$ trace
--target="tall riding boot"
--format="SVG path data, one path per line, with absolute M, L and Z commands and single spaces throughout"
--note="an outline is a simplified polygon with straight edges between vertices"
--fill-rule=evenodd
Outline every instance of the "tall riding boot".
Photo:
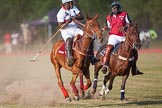
M 105 54 L 103 58 L 103 66 L 101 70 L 103 73 L 106 73 L 108 69 L 109 61 L 111 52 L 113 48 L 113 45 L 108 45 L 105 51 Z
M 90 47 L 90 55 L 93 55 L 91 57 L 91 61 L 92 65 L 93 65 L 101 60 L 97 58 L 94 56 L 94 47 L 93 42 L 91 42 Z
M 72 67 L 73 63 L 74 63 L 74 59 L 72 55 L 72 40 L 73 39 L 69 38 L 66 40 L 66 48 L 67 62 L 69 67 Z
M 139 75 L 144 74 L 143 72 L 139 71 L 139 70 L 136 65 L 138 58 L 138 51 L 136 50 L 135 49 L 134 54 L 135 60 L 134 60 L 131 71 L 133 76 L 135 75 Z

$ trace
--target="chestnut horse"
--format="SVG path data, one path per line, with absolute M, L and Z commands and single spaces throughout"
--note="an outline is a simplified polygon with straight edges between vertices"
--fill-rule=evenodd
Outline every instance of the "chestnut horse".
M 121 100 L 125 100 L 125 87 L 126 81 L 129 75 L 131 67 L 132 67 L 134 60 L 134 51 L 140 48 L 140 43 L 139 34 L 137 28 L 137 24 L 130 24 L 125 28 L 128 28 L 124 31 L 123 31 L 125 35 L 125 41 L 119 45 L 118 44 L 118 48 L 115 48 L 112 52 L 111 57 L 110 55 L 109 68 L 109 73 L 107 73 L 104 77 L 102 89 L 100 93 L 100 95 L 104 97 L 104 95 L 109 93 L 113 86 L 113 82 L 115 77 L 118 76 L 122 76 L 121 92 L 121 96 L 120 98 Z M 94 77 L 93 88 L 91 92 L 93 95 L 96 91 L 97 87 L 97 83 L 99 71 L 101 68 L 103 63 L 99 62 L 95 64 L 94 71 Z M 102 62 L 105 51 L 107 45 L 103 45 L 98 51 L 96 56 L 98 59 L 99 57 Z M 108 87 L 106 87 L 106 83 L 108 82 L 109 79 L 109 83 Z
M 91 56 L 89 52 L 90 52 L 89 48 L 92 41 L 94 41 L 96 38 L 96 41 L 101 42 L 102 40 L 102 31 L 98 22 L 97 21 L 98 15 L 97 15 L 93 18 L 88 18 L 87 16 L 87 20 L 83 28 L 84 30 L 83 36 L 82 36 L 74 42 L 73 43 L 73 54 L 75 61 L 72 67 L 68 67 L 66 55 L 65 57 L 65 49 L 63 45 L 65 44 L 63 40 L 61 40 L 55 43 L 52 49 L 51 54 L 51 61 L 54 67 L 55 71 L 58 81 L 58 85 L 60 88 L 66 100 L 66 101 L 70 102 L 71 100 L 67 91 L 63 84 L 63 83 L 60 70 L 63 67 L 68 70 L 72 72 L 72 78 L 70 84 L 74 93 L 74 98 L 75 100 L 79 100 L 79 93 L 77 88 L 75 84 L 77 78 L 79 74 L 80 78 L 80 95 L 83 96 L 84 96 L 84 90 L 88 89 L 91 85 L 92 83 L 90 79 L 89 67 L 90 65 L 90 56 Z M 83 75 L 84 75 L 87 81 L 85 87 L 83 84 Z M 62 47 L 63 47 L 63 49 L 62 51 L 58 50 Z

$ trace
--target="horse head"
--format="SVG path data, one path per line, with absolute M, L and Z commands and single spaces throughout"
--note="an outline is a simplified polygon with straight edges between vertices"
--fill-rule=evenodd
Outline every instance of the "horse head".
M 141 45 L 140 41 L 139 34 L 137 27 L 137 23 L 133 23 L 135 24 L 128 24 L 125 34 L 126 35 L 125 38 L 126 36 L 126 41 L 128 41 L 129 45 L 134 49 L 140 49 Z
M 87 21 L 84 28 L 89 37 L 96 40 L 96 41 L 101 43 L 103 39 L 102 35 L 102 31 L 98 22 L 97 23 L 98 15 L 97 15 L 93 18 L 89 18 L 87 15 Z

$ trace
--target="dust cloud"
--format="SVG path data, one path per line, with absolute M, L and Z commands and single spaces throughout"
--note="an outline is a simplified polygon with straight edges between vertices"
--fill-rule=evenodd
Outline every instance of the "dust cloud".
M 32 63 L 29 60 L 31 56 L 32 55 L 14 55 L 10 56 L 1 56 L 0 59 L 0 67 L 1 65 L 0 72 L 0 104 L 8 104 L 37 105 L 45 105 L 54 106 L 58 103 L 63 102 L 65 102 L 63 95 L 60 90 L 58 86 L 57 81 L 54 70 L 49 58 L 49 55 L 40 56 L 40 60 L 36 62 Z M 70 90 L 69 85 L 68 76 L 65 75 L 66 81 L 68 82 L 64 82 L 64 85 L 67 86 L 68 91 Z M 70 72 L 67 73 L 71 74 Z

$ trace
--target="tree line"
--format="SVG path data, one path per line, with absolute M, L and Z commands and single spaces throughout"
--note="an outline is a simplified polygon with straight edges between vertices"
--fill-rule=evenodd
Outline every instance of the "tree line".
M 20 24 L 24 21 L 28 22 L 29 21 L 45 16 L 48 12 L 54 8 L 61 8 L 61 0 L 0 0 L 0 34 L 2 34 L 6 31 L 15 28 L 19 27 Z M 138 24 L 140 28 L 150 29 L 151 28 L 155 29 L 161 33 L 160 29 L 162 28 L 162 18 L 161 11 L 162 13 L 162 8 L 161 3 L 162 5 L 162 0 L 119 0 L 122 4 L 122 10 L 127 11 L 131 17 L 132 21 L 137 21 Z M 99 16 L 99 21 L 102 26 L 105 22 L 105 19 L 107 15 L 110 11 L 111 10 L 110 5 L 112 2 L 112 0 L 75 0 L 77 3 L 80 9 L 85 17 L 85 19 L 87 15 L 89 16 L 93 16 L 96 14 L 100 15 Z

